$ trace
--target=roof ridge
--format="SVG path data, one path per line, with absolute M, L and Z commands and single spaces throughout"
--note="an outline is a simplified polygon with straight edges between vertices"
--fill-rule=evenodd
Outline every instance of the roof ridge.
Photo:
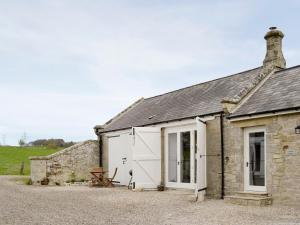
M 268 105 L 266 108 L 265 103 L 260 103 L 259 97 L 256 95 L 263 95 L 264 99 L 268 98 L 268 103 L 273 101 L 274 102 L 279 100 L 272 98 L 274 87 L 275 87 L 282 97 L 286 95 L 290 98 L 287 93 L 282 93 L 282 90 L 290 90 L 285 87 L 281 90 L 279 86 L 273 85 L 278 83 L 278 77 L 279 81 L 284 80 L 286 75 L 292 75 L 292 76 L 296 75 L 298 80 L 300 65 L 278 70 L 268 75 L 269 76 L 255 92 L 238 107 L 234 109 L 228 118 L 237 118 L 246 116 L 249 117 L 257 115 L 261 115 L 269 113 L 276 113 L 282 111 L 287 111 L 291 109 L 298 109 L 300 105 L 296 105 L 298 100 L 292 104 L 287 104 L 281 103 L 277 105 Z M 299 86 L 299 81 L 295 84 Z M 288 99 L 291 101 L 296 101 L 292 99 Z M 278 76 L 272 76 L 276 74 Z M 271 81 L 275 79 L 275 81 Z M 293 95 L 296 96 L 298 95 Z
M 145 99 L 142 97 L 140 98 L 130 105 L 123 110 L 112 118 L 105 123 L 106 124 L 100 125 L 102 128 L 103 129 L 105 129 L 105 127 L 116 120 L 122 115 L 130 110 L 143 101 Z M 98 125 L 96 125 L 95 127 L 96 129 Z
M 295 65 L 297 66 L 294 66 L 287 68 L 282 69 L 275 72 L 275 73 L 279 73 L 287 70 L 294 69 L 298 67 L 300 67 L 300 65 Z
M 161 94 L 153 96 L 146 98 L 143 99 L 146 100 L 158 97 L 172 93 L 180 91 L 186 89 L 191 88 L 196 86 L 201 85 L 212 82 L 223 79 L 228 78 L 234 76 L 236 76 L 240 74 L 248 72 L 259 69 L 260 68 L 262 68 L 262 66 L 258 67 L 255 68 L 251 69 L 250 69 L 240 72 L 229 75 L 222 77 L 207 81 L 200 83 L 199 83 L 182 88 L 181 88 L 171 91 Z
M 246 104 L 249 99 L 260 89 L 263 88 L 263 87 L 265 84 L 272 76 L 276 71 L 272 71 L 264 76 L 263 73 L 260 74 L 259 79 L 258 79 L 256 84 L 254 84 L 252 88 L 249 89 L 247 93 L 245 93 L 245 95 L 241 97 L 241 99 L 236 103 L 236 107 L 233 109 L 231 113 L 234 113 L 241 107 L 245 104 Z

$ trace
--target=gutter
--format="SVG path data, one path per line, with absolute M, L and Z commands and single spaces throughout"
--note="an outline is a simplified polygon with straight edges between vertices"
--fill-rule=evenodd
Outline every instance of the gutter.
M 103 134 L 105 133 L 118 131 L 130 129 L 133 127 L 138 127 L 138 126 L 142 127 L 154 125 L 165 123 L 167 123 L 179 121 L 190 119 L 195 119 L 197 117 L 202 117 L 218 115 L 223 114 L 223 111 L 218 111 L 220 112 L 217 112 L 201 115 L 185 117 L 178 119 L 168 120 L 164 121 L 160 121 L 147 124 L 139 125 L 135 125 L 128 127 L 114 129 L 110 130 L 98 131 L 99 134 Z
M 247 114 L 235 115 L 229 116 L 226 118 L 232 121 L 235 121 L 249 119 L 261 117 L 267 117 L 276 115 L 287 114 L 296 113 L 300 111 L 300 107 L 292 107 L 290 108 L 280 109 L 276 110 L 272 110 L 261 112 L 251 113 Z

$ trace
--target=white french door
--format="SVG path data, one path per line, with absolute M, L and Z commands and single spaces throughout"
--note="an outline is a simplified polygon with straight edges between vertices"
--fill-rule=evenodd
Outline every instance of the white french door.
M 196 150 L 197 138 L 196 125 L 177 128 L 166 128 L 165 135 L 165 181 L 167 187 L 182 188 L 188 188 L 192 189 L 195 187 L 196 177 Z
M 253 128 L 245 128 L 244 133 L 244 187 L 245 191 L 257 191 L 266 192 L 266 131 L 264 127 L 255 127 Z

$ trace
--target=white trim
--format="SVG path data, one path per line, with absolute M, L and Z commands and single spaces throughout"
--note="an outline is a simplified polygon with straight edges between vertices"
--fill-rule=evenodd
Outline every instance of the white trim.
M 166 188 L 187 189 L 191 189 L 191 190 L 195 189 L 196 184 L 194 183 L 195 184 L 191 183 L 180 183 L 176 182 L 178 183 L 172 182 L 166 182 Z
M 197 199 L 200 196 L 204 196 L 206 191 L 205 190 L 207 187 L 207 166 L 206 168 L 207 163 L 207 159 L 206 140 L 207 140 L 206 135 L 206 127 L 207 127 L 199 117 L 196 118 L 197 134 L 197 181 L 195 191 L 195 195 Z M 200 193 L 198 193 L 200 189 L 201 190 Z
M 180 121 L 175 121 L 166 123 L 166 122 L 154 125 L 149 125 L 149 126 L 165 128 L 174 127 L 190 125 L 194 125 L 195 123 L 195 119 L 188 119 Z M 217 117 L 215 116 L 206 116 L 204 117 L 198 117 L 202 120 L 201 121 L 205 122 L 208 121 L 213 120 Z
M 178 121 L 166 122 L 158 123 L 160 124 L 149 125 L 141 126 L 144 127 L 158 127 L 162 128 L 175 127 L 180 126 L 191 125 L 195 124 L 195 120 L 194 118 L 192 119 L 185 119 Z M 115 131 L 111 131 L 102 133 L 100 133 L 100 135 L 109 136 L 113 135 L 117 135 L 125 133 L 131 132 L 132 128 L 126 128 L 124 129 Z M 202 117 L 199 117 L 202 121 L 206 122 L 207 121 L 213 120 L 217 117 L 215 116 L 206 116 Z M 196 116 L 195 117 L 196 119 Z
M 167 127 L 166 129 L 167 133 L 171 133 L 180 132 L 190 131 L 192 129 L 196 129 L 196 125 L 194 120 L 194 124 L 184 125 L 186 126 L 172 127 Z
M 257 126 L 259 127 L 249 127 L 244 129 L 244 167 L 243 165 L 244 171 L 244 191 L 251 191 L 266 192 L 267 190 L 267 186 L 266 188 L 267 182 L 267 156 L 266 151 L 267 153 L 266 146 L 266 128 L 262 126 Z M 249 162 L 249 134 L 254 132 L 264 132 L 264 158 L 265 160 L 264 167 L 265 175 L 264 173 L 265 185 L 263 186 L 254 186 L 249 184 L 249 165 L 247 168 L 246 163 Z
M 232 122 L 248 120 L 261 118 L 268 117 L 276 116 L 280 115 L 293 114 L 300 113 L 300 110 L 287 110 L 289 111 L 280 112 L 268 113 L 257 115 L 250 116 L 252 115 L 243 116 L 236 118 L 228 118 L 229 121 Z
M 103 136 L 110 138 L 108 137 L 119 135 L 131 133 L 131 129 L 125 129 L 127 130 L 115 131 L 114 131 L 106 133 L 100 134 L 103 135 L 105 135 Z
M 195 156 L 196 158 L 195 153 L 195 130 L 191 130 L 191 137 L 190 137 L 191 139 L 190 146 L 191 144 L 190 149 L 191 147 L 190 152 L 190 173 L 191 173 L 190 177 L 190 181 L 193 185 L 195 182 Z

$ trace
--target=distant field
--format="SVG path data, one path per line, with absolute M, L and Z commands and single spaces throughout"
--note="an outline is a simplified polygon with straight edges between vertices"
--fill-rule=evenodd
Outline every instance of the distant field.
M 0 175 L 19 175 L 22 161 L 25 163 L 24 172 L 25 176 L 30 174 L 30 162 L 28 158 L 30 156 L 42 156 L 51 154 L 56 152 L 60 150 L 61 149 L 49 149 L 45 147 L 12 147 L 0 146 Z

